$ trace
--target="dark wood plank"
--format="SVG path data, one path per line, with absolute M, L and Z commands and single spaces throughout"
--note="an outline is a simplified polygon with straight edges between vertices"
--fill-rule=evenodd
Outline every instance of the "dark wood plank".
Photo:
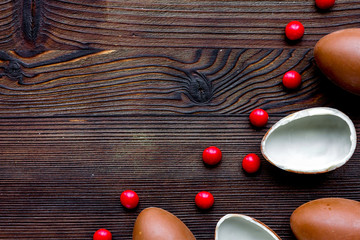
M 150 47 L 243 48 L 294 47 L 284 39 L 284 27 L 290 20 L 300 20 L 306 26 L 306 33 L 302 41 L 295 43 L 296 47 L 312 47 L 320 37 L 330 32 L 340 29 L 360 26 L 359 16 L 360 12 L 359 1 L 347 0 L 337 0 L 333 10 L 326 12 L 321 12 L 315 8 L 314 0 L 299 1 L 277 1 L 273 0 L 257 1 L 211 1 L 207 0 L 197 1 L 184 0 L 180 1 L 161 0 L 157 1 L 140 1 L 64 0 L 59 1 L 43 0 L 19 0 L 13 1 L 3 0 L 0 5 L 3 14 L 0 21 L 0 49 L 79 49 L 88 48 L 117 49 L 127 46 Z
M 18 5 L 19 1 L 1 0 L 0 3 L 0 49 L 11 49 L 16 45 L 16 41 L 24 42 L 22 38 L 19 34 L 20 32 L 21 21 L 19 20 L 19 16 L 17 8 L 21 7 Z
M 293 210 L 304 202 L 321 197 L 344 197 L 356 200 L 360 199 L 358 188 L 360 181 L 359 175 L 360 159 L 358 153 L 344 166 L 330 173 L 312 176 L 297 175 L 278 170 L 263 159 L 261 171 L 257 175 L 249 176 L 241 170 L 241 158 L 251 151 L 260 155 L 259 144 L 264 132 L 283 115 L 273 114 L 267 127 L 260 130 L 252 129 L 246 115 L 228 116 L 176 116 L 102 117 L 18 118 L 0 119 L 0 208 L 2 209 L 0 219 L 0 239 L 53 239 L 89 239 L 98 228 L 105 227 L 112 231 L 114 239 L 131 239 L 132 227 L 139 212 L 146 207 L 157 206 L 171 211 L 183 220 L 199 239 L 213 239 L 216 222 L 226 213 L 241 213 L 255 217 L 270 226 L 284 239 L 294 239 L 289 226 L 289 217 Z M 214 168 L 209 168 L 204 165 L 201 159 L 202 150 L 209 145 L 216 145 L 223 150 L 223 162 Z M 120 204 L 119 197 L 122 191 L 129 188 L 136 190 L 141 197 L 139 208 L 133 211 L 126 211 Z M 202 190 L 208 190 L 214 194 L 216 201 L 214 206 L 210 211 L 202 212 L 195 207 L 194 200 L 195 194 Z M 360 118 L 353 118 L 358 130 L 360 126 Z
M 204 114 L 208 113 L 225 114 L 249 113 L 253 108 L 260 107 L 272 113 L 284 113 L 315 106 L 334 106 L 358 115 L 360 110 L 350 106 L 359 99 L 345 93 L 330 83 L 318 70 L 313 61 L 312 49 L 190 49 L 186 50 L 170 49 L 165 52 L 161 49 L 128 48 L 121 50 L 108 50 L 104 51 L 92 50 L 57 51 L 36 52 L 12 51 L 2 52 L 0 56 L 0 116 L 38 116 L 71 115 L 156 114 Z M 290 70 L 297 70 L 302 74 L 303 84 L 299 90 L 291 91 L 284 89 L 281 82 L 283 74 Z
M 359 98 L 349 94 L 332 85 L 319 71 L 314 63 L 312 49 L 317 40 L 326 34 L 342 28 L 359 27 L 360 1 L 338 0 L 331 11 L 321 12 L 316 9 L 313 0 L 299 1 L 225 1 L 215 0 L 183 1 L 163 0 L 152 1 L 92 0 L 0 0 L 0 61 L 0 209 L 0 239 L 90 239 L 98 228 L 107 227 L 117 239 L 130 239 L 134 221 L 138 213 L 146 207 L 157 206 L 173 212 L 186 223 L 198 239 L 213 239 L 216 222 L 226 213 L 243 213 L 263 221 L 284 239 L 294 240 L 289 225 L 289 216 L 296 207 L 307 201 L 322 197 L 341 197 L 360 200 L 359 155 L 358 149 L 346 165 L 330 173 L 312 176 L 297 175 L 278 170 L 263 160 L 261 171 L 253 176 L 245 175 L 240 166 L 242 157 L 249 152 L 260 154 L 259 145 L 262 137 L 270 126 L 282 117 L 297 110 L 317 106 L 334 107 L 348 114 L 355 124 L 359 136 L 360 118 Z M 284 37 L 284 28 L 287 22 L 294 19 L 302 21 L 307 29 L 303 40 L 293 43 L 287 42 Z M 222 163 L 214 168 L 208 168 L 201 162 L 201 151 L 210 144 L 222 148 L 224 156 Z M 119 197 L 124 189 L 135 189 L 141 197 L 140 208 L 129 212 L 120 206 Z M 270 121 L 264 129 L 253 129 L 248 122 L 248 114 L 256 107 L 264 108 L 270 113 Z M 206 212 L 199 211 L 194 204 L 195 194 L 202 189 L 214 193 L 216 201 L 214 208 Z M 295 91 L 287 91 L 282 87 L 281 78 L 286 71 L 295 69 L 303 75 L 302 87 Z

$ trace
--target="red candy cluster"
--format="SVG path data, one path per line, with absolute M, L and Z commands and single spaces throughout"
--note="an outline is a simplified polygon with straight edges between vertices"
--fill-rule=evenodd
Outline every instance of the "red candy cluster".
M 289 89 L 294 89 L 298 88 L 301 84 L 301 75 L 297 72 L 293 70 L 286 72 L 285 75 L 283 77 L 282 81 L 284 86 Z
M 93 240 L 112 240 L 112 236 L 111 232 L 106 229 L 100 229 L 96 231 L 93 236 Z
M 323 9 L 328 9 L 334 6 L 335 2 L 335 0 L 316 0 L 315 3 L 318 8 Z
M 287 40 L 294 41 L 301 39 L 304 35 L 305 29 L 302 23 L 298 21 L 290 21 L 285 28 L 285 33 Z M 222 159 L 222 153 L 220 149 L 214 146 L 210 146 L 203 151 L 202 158 L 205 164 L 213 166 L 219 163 Z M 259 157 L 254 153 L 250 153 L 245 156 L 242 161 L 242 167 L 244 171 L 251 174 L 256 172 L 260 169 L 261 161 Z M 288 89 L 297 89 L 301 84 L 301 75 L 292 69 L 284 74 L 282 80 L 283 86 Z M 267 124 L 269 117 L 268 113 L 264 110 L 259 108 L 252 111 L 249 116 L 250 123 L 255 127 L 263 127 Z M 139 197 L 135 191 L 127 190 L 121 193 L 120 200 L 122 205 L 128 209 L 133 209 L 137 207 L 139 202 Z M 202 191 L 195 196 L 195 203 L 198 208 L 205 210 L 211 208 L 214 204 L 214 197 L 210 192 Z M 93 240 L 112 240 L 112 233 L 106 229 L 98 229 L 93 236 Z M 334 6 L 336 0 L 315 0 L 316 6 L 320 9 L 328 9 Z
M 268 114 L 265 110 L 261 109 L 256 109 L 252 111 L 249 116 L 249 119 L 252 125 L 256 127 L 264 127 L 267 123 L 269 118 Z
M 260 159 L 256 154 L 252 153 L 251 153 L 247 155 L 246 155 L 243 160 L 242 165 L 243 168 L 246 172 L 251 174 L 257 172 L 259 169 L 261 164 Z
M 305 29 L 301 22 L 297 21 L 292 21 L 288 23 L 285 29 L 285 34 L 288 39 L 294 41 L 294 40 L 298 40 L 303 37 L 305 30 Z
M 128 209 L 132 209 L 136 208 L 139 202 L 139 198 L 136 192 L 135 192 L 131 190 L 126 190 L 121 194 L 120 199 L 121 203 L 124 207 Z
M 202 191 L 198 193 L 195 198 L 195 202 L 198 208 L 203 209 L 203 210 L 208 209 L 212 207 L 214 203 L 214 199 L 213 195 L 209 192 L 205 191 Z
M 221 161 L 222 157 L 222 153 L 220 149 L 214 146 L 213 146 L 206 148 L 203 152 L 202 157 L 204 162 L 209 165 L 215 165 L 219 163 Z

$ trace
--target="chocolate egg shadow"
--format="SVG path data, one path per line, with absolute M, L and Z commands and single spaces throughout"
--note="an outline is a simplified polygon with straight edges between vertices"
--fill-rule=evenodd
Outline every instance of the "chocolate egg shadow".
M 340 110 L 354 117 L 356 116 L 359 117 L 360 115 L 360 108 L 353 106 L 360 102 L 360 96 L 350 93 L 341 88 L 329 80 L 314 63 L 315 75 L 317 76 L 319 84 L 319 88 L 327 105 L 331 105 L 331 106 Z
M 330 172 L 318 174 L 299 174 L 282 170 L 273 165 L 269 164 L 266 169 L 271 176 L 273 176 L 273 180 L 277 182 L 278 186 L 282 186 L 287 187 L 301 189 L 317 189 L 323 185 L 324 183 L 328 181 L 329 177 L 329 175 L 334 174 Z

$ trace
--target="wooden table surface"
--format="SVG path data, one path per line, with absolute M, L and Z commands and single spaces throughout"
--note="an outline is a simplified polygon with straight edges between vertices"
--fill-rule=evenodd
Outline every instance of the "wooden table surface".
M 106 228 L 112 232 L 114 240 L 131 238 L 134 221 L 141 210 L 151 206 L 161 207 L 175 214 L 187 225 L 198 239 L 213 239 L 216 222 L 227 213 L 241 213 L 254 217 L 268 225 L 283 239 L 295 239 L 289 225 L 289 217 L 295 208 L 308 201 L 323 197 L 343 197 L 360 201 L 360 158 L 359 147 L 346 165 L 334 171 L 318 175 L 299 175 L 279 170 L 261 158 L 263 168 L 255 175 L 246 175 L 241 167 L 242 157 L 251 152 L 261 155 L 260 142 L 264 134 L 276 121 L 293 112 L 310 107 L 325 106 L 336 108 L 347 114 L 353 120 L 359 136 L 360 122 L 360 98 L 343 91 L 331 83 L 321 74 L 313 60 L 313 47 L 321 37 L 336 30 L 360 26 L 360 1 L 338 0 L 330 11 L 318 11 L 313 1 L 267 0 L 260 1 L 244 0 L 49 0 L 0 0 L 0 239 L 90 239 L 97 229 Z M 222 163 L 211 169 L 204 165 L 201 158 L 202 150 L 211 145 L 219 146 L 223 153 Z M 291 20 L 300 20 L 306 28 L 303 40 L 295 42 L 286 41 L 283 28 Z M 281 84 L 282 74 L 295 69 L 301 73 L 303 81 L 301 88 L 295 91 L 286 91 Z M 265 128 L 253 129 L 247 117 L 254 108 L 264 108 L 271 118 Z M 215 205 L 208 211 L 199 211 L 194 204 L 194 196 L 201 190 L 211 191 L 215 198 Z M 119 196 L 126 189 L 134 190 L 141 196 L 138 209 L 128 211 L 120 205 Z

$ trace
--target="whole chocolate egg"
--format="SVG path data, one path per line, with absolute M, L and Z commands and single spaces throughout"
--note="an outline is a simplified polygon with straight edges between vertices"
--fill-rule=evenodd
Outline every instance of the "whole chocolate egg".
M 181 220 L 171 213 L 163 209 L 154 207 L 143 209 L 138 216 L 135 222 L 133 232 L 133 240 L 196 240 L 193 234 Z
M 322 72 L 333 82 L 340 87 L 354 94 L 360 95 L 360 28 L 351 28 L 349 29 L 340 30 L 329 34 L 320 39 L 315 46 L 314 53 L 315 61 Z
M 321 198 L 306 203 L 297 208 L 292 214 L 290 220 L 291 229 L 298 240 L 360 240 L 360 202 L 342 198 Z

